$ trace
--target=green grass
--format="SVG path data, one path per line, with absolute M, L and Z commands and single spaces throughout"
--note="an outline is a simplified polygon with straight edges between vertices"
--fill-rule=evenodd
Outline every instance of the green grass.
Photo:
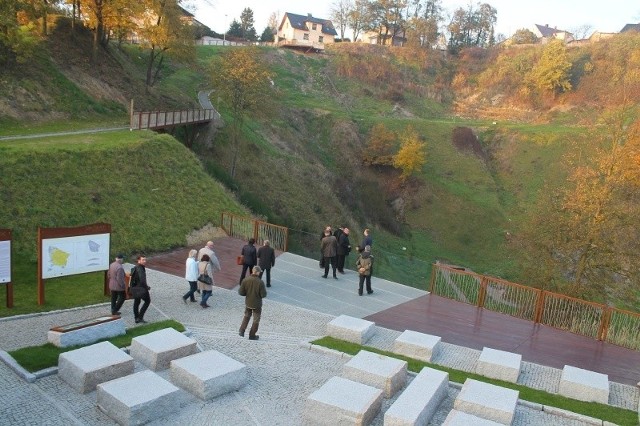
M 421 371 L 424 367 L 428 367 L 449 373 L 449 381 L 463 384 L 469 378 L 518 391 L 520 399 L 562 409 L 614 423 L 618 425 L 625 425 L 634 426 L 638 424 L 638 413 L 634 411 L 597 403 L 580 401 L 513 383 L 489 378 L 479 375 L 445 367 L 436 364 L 424 362 L 393 353 L 336 339 L 329 337 L 324 337 L 311 343 L 355 356 L 360 350 L 364 350 L 403 360 L 408 363 L 408 370 L 417 373 Z
M 61 348 L 49 343 L 43 345 L 23 348 L 8 352 L 23 368 L 32 373 L 47 368 L 57 366 L 59 357 L 62 353 L 81 348 L 87 345 L 80 345 Z M 106 341 L 110 342 L 117 347 L 122 348 L 130 346 L 131 342 L 133 338 L 166 328 L 172 328 L 182 333 L 186 328 L 180 323 L 173 320 L 166 320 L 158 322 L 142 325 L 127 329 L 126 334 L 107 339 L 100 340 L 95 343 Z

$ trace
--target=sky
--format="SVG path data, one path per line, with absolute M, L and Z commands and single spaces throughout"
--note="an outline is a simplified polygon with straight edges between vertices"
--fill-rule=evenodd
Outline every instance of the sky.
M 496 32 L 510 37 L 517 29 L 524 28 L 533 29 L 534 24 L 546 25 L 568 31 L 587 25 L 591 27 L 590 35 L 593 31 L 608 32 L 619 32 L 627 23 L 640 23 L 640 0 L 530 0 L 526 1 L 516 0 L 473 0 L 471 4 L 488 3 L 497 10 L 497 19 Z M 195 5 L 195 18 L 219 33 L 223 33 L 234 19 L 238 20 L 243 9 L 248 7 L 253 10 L 256 33 L 261 34 L 268 22 L 270 15 L 275 12 L 280 19 L 286 12 L 302 15 L 310 13 L 315 17 L 329 19 L 331 7 L 335 0 L 198 0 L 186 0 L 185 4 Z M 442 5 L 449 14 L 455 9 L 468 6 L 470 1 L 443 0 Z M 349 36 L 349 32 L 344 36 Z

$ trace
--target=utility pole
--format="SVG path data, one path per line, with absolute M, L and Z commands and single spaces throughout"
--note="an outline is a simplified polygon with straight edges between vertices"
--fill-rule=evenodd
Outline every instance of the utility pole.
M 223 35 L 223 47 L 226 43 L 226 34 L 227 30 L 225 28 Z M 224 24 L 226 27 L 227 18 L 227 14 L 224 14 L 225 18 Z

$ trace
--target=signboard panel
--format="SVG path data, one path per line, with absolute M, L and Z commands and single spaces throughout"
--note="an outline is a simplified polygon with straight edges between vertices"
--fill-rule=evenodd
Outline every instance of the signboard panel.
M 42 267 L 42 278 L 45 279 L 69 275 L 81 274 L 91 272 L 108 270 L 109 266 L 109 259 L 110 237 L 109 233 L 85 235 L 67 237 L 42 239 L 42 251 L 41 255 Z
M 5 241 L 0 241 L 0 284 L 4 284 L 8 283 L 12 281 L 11 276 L 11 243 L 10 239 Z

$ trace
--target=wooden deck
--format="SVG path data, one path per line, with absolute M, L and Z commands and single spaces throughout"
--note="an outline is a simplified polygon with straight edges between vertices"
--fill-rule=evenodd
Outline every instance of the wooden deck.
M 632 385 L 640 383 L 640 351 L 635 351 L 505 315 L 478 308 L 474 306 L 433 295 L 426 295 L 372 315 L 366 318 L 385 328 L 401 331 L 408 329 L 439 336 L 445 342 L 480 350 L 485 347 L 519 353 L 525 361 L 561 369 L 568 365 L 607 374 L 610 381 Z M 235 260 L 245 242 L 234 238 L 221 238 L 214 241 L 214 250 L 221 263 L 222 271 L 214 274 L 215 285 L 229 290 L 237 286 L 241 270 Z M 147 267 L 177 276 L 184 276 L 186 259 L 190 248 L 183 248 L 172 252 L 148 257 Z M 200 249 L 201 245 L 192 248 Z

